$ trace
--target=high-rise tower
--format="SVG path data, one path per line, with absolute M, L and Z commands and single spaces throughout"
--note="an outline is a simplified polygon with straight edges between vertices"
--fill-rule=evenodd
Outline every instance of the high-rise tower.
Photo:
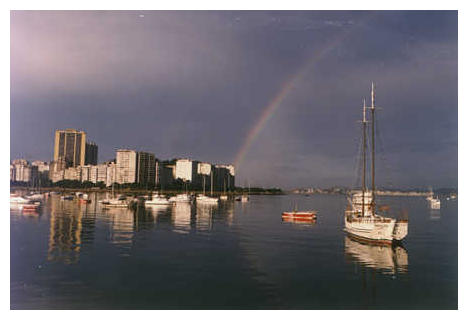
M 97 164 L 97 145 L 93 143 L 86 143 L 86 134 L 84 131 L 80 131 L 73 129 L 67 129 L 65 130 L 56 130 L 55 134 L 54 157 L 55 162 L 61 161 L 65 162 L 66 167 L 71 167 L 82 166 L 86 164 Z

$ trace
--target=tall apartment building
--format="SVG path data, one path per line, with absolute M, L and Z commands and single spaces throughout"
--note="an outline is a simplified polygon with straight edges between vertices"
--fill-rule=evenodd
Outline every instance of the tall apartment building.
M 157 173 L 156 178 L 156 185 L 161 187 L 161 189 L 166 188 L 174 183 L 176 165 L 175 161 L 171 160 L 167 160 L 165 161 L 158 161 L 156 164 L 157 169 L 156 170 Z
M 67 129 L 65 130 L 56 130 L 55 134 L 54 155 L 54 161 L 57 161 L 61 159 L 65 161 L 66 167 L 70 167 L 83 166 L 87 164 L 97 164 L 97 145 L 94 143 L 86 143 L 86 134 L 84 131 L 80 131 L 73 129 Z
M 219 191 L 225 190 L 228 191 L 234 190 L 235 186 L 235 170 L 233 165 L 216 165 L 214 170 L 215 174 L 215 189 Z
M 85 149 L 85 165 L 97 165 L 98 161 L 98 146 L 93 142 L 86 142 Z
M 116 177 L 115 182 L 120 184 L 131 183 L 137 183 L 137 176 L 138 162 L 137 163 L 138 154 L 135 150 L 119 149 L 116 153 Z
M 156 177 L 156 159 L 154 154 L 146 152 L 138 152 L 137 163 L 138 161 L 137 168 L 137 183 L 144 185 L 155 185 Z

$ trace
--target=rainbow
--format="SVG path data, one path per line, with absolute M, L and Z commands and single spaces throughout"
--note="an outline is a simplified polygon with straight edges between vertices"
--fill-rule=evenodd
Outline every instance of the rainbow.
M 349 32 L 340 34 L 315 53 L 296 74 L 288 79 L 281 87 L 279 91 L 263 110 L 260 117 L 248 133 L 235 158 L 235 165 L 238 169 L 253 143 L 260 133 L 266 126 L 275 113 L 281 105 L 283 101 L 293 89 L 295 84 L 301 80 L 325 54 L 337 46 Z

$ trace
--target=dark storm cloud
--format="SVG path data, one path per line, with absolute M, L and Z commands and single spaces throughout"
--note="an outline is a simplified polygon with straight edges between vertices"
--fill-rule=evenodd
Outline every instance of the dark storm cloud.
M 385 156 L 393 172 L 395 185 L 419 186 L 432 185 L 455 186 L 457 181 L 457 12 L 256 12 L 233 11 L 229 12 L 26 12 L 14 11 L 11 15 L 11 157 L 50 159 L 52 155 L 53 132 L 57 128 L 85 129 L 91 139 L 98 143 L 101 161 L 113 158 L 115 147 L 125 147 L 151 151 L 161 158 L 186 156 L 206 161 L 233 162 L 251 127 L 255 125 L 263 110 L 291 76 L 301 71 L 309 61 L 335 38 L 342 39 L 320 58 L 288 94 L 275 114 L 254 142 L 238 172 L 239 186 L 248 179 L 252 184 L 284 186 L 350 184 L 353 180 L 362 98 L 369 97 L 370 81 L 377 81 L 377 101 L 382 107 L 379 116 Z

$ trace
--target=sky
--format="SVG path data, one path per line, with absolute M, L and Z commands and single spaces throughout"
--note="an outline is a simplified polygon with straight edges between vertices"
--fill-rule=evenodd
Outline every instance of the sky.
M 10 11 L 10 159 L 22 158 L 49 161 L 53 158 L 54 130 L 72 128 L 86 131 L 88 139 L 98 143 L 100 163 L 115 158 L 115 149 L 123 148 L 152 152 L 160 159 L 187 158 L 215 163 L 232 163 L 236 165 L 236 185 L 290 188 L 302 187 L 355 186 L 358 180 L 361 125 L 363 99 L 370 101 L 371 81 L 376 83 L 377 131 L 376 184 L 383 187 L 426 188 L 457 187 L 458 101 L 457 11 Z

